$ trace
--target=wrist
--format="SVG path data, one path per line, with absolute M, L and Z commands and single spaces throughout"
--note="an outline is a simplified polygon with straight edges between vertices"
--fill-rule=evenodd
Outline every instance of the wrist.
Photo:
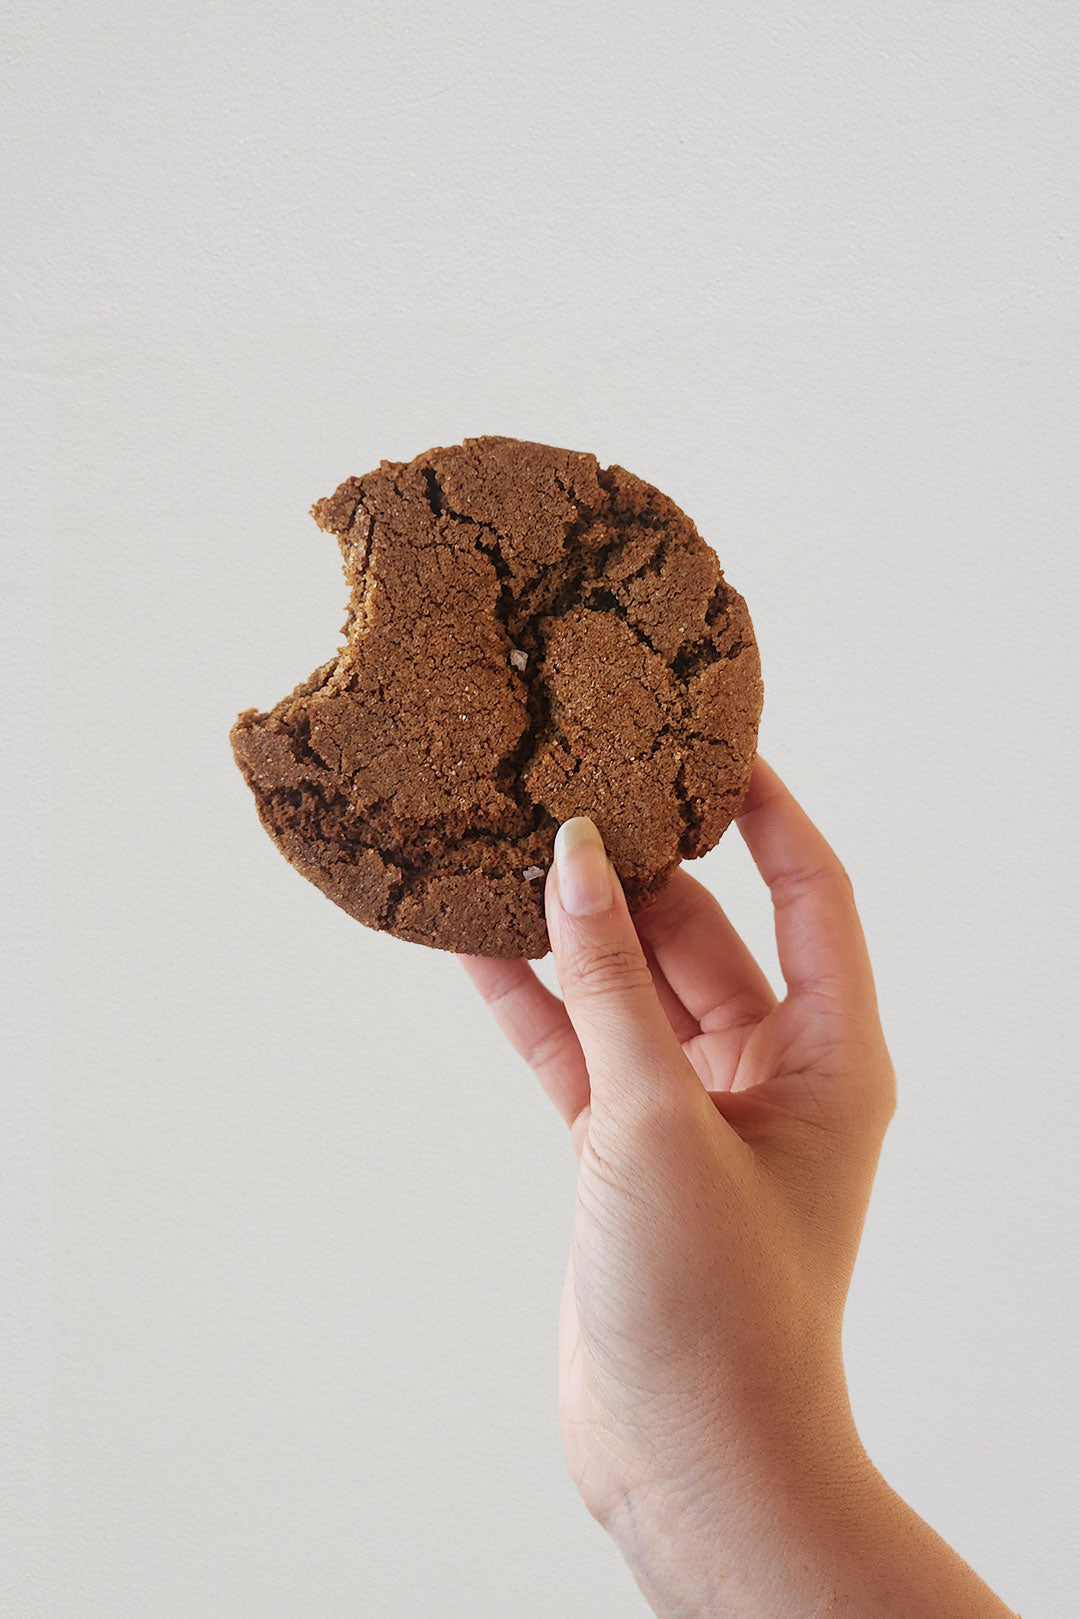
M 874 1537 L 883 1486 L 850 1424 L 841 1423 L 798 1451 L 772 1443 L 746 1443 L 742 1465 L 732 1466 L 731 1435 L 726 1436 L 724 1472 L 656 1482 L 624 1493 L 606 1526 L 659 1619 L 811 1619 L 836 1612 L 835 1597 L 854 1547 Z
M 1015 1615 L 953 1550 L 888 1486 L 859 1445 L 838 1468 L 836 1454 L 825 1455 L 811 1475 L 801 1470 L 781 1489 L 748 1490 L 737 1504 L 719 1487 L 627 1493 L 608 1527 L 658 1619 L 836 1619 L 844 1613 L 864 1619 L 939 1619 L 944 1612 L 956 1619 L 1017 1619 Z

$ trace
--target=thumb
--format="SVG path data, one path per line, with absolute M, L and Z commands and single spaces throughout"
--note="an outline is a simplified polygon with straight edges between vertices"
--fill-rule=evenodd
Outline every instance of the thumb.
M 545 894 L 548 929 L 563 999 L 583 1052 L 589 1076 L 593 1113 L 646 1109 L 681 1092 L 689 1097 L 701 1092 L 700 1081 L 675 1036 L 663 1010 L 617 875 L 607 856 L 600 833 L 591 820 L 578 815 L 559 826 Z

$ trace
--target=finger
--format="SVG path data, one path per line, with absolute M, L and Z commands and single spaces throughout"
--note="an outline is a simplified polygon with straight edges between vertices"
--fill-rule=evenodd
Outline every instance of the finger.
M 747 795 L 738 816 L 739 829 L 760 872 L 770 890 L 774 908 L 778 954 L 784 979 L 792 995 L 816 998 L 837 1010 L 860 1011 L 874 1007 L 874 988 L 868 955 L 849 877 L 833 850 L 771 767 L 759 758 L 755 764 Z
M 683 1097 L 700 1096 L 701 1086 L 667 1019 L 617 877 L 593 822 L 585 817 L 574 817 L 559 828 L 545 892 L 549 935 L 566 1007 L 581 1045 L 590 1077 L 593 1118 L 612 1116 Z
M 767 978 L 715 898 L 686 871 L 678 869 L 653 904 L 635 916 L 635 924 L 647 951 L 653 953 L 671 989 L 704 1033 L 720 1033 L 759 1022 L 777 1003 Z
M 572 1128 L 589 1101 L 589 1079 L 582 1050 L 563 1003 L 541 983 L 527 961 L 520 959 L 496 959 L 463 955 L 459 958 L 510 1044 L 532 1069 L 567 1124 Z
M 682 1043 L 696 1036 L 700 1031 L 699 1023 L 691 1014 L 673 989 L 649 944 L 642 940 L 644 954 L 651 973 L 660 1004 L 677 1039 Z M 637 928 L 640 912 L 634 919 Z

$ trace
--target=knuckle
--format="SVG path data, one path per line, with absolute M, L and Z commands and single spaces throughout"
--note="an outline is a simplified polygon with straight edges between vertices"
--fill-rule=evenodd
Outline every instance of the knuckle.
M 896 1115 L 898 1103 L 898 1090 L 896 1072 L 891 1060 L 886 1058 L 885 1072 L 879 1093 L 883 1134 Z
M 593 946 L 575 956 L 569 964 L 571 982 L 579 997 L 600 997 L 653 987 L 651 972 L 640 950 L 616 944 Z
M 695 899 L 691 896 L 675 894 L 665 889 L 651 907 L 639 915 L 638 920 L 644 923 L 649 941 L 653 946 L 662 946 L 678 937 L 693 917 L 696 907 Z M 705 903 L 709 902 L 712 896 L 706 896 Z
M 860 1069 L 860 1083 L 852 1087 L 847 1097 L 846 1120 L 849 1133 L 859 1139 L 880 1144 L 886 1133 L 896 1111 L 896 1092 L 895 1075 L 891 1064 L 886 1057 L 884 1065 L 872 1056 Z
M 675 1152 L 681 1157 L 687 1135 L 686 1111 L 678 1107 L 661 1084 L 622 1098 L 617 1113 L 607 1109 L 593 1110 L 582 1138 L 582 1158 L 598 1181 L 633 1197 L 647 1196 Z
M 784 906 L 796 904 L 813 893 L 831 888 L 837 891 L 850 903 L 854 904 L 854 886 L 848 870 L 835 855 L 830 855 L 819 863 L 789 872 L 779 882 L 779 892 L 775 896 L 778 904 Z
M 571 1138 L 575 1150 L 579 1157 L 582 1156 L 590 1135 L 592 1120 L 591 1102 L 587 1102 L 574 1112 L 568 1121 Z
M 571 1032 L 561 1026 L 548 1030 L 527 1043 L 521 1053 L 527 1065 L 537 1071 L 542 1070 L 560 1058 L 565 1052 L 570 1042 Z
M 840 891 L 849 902 L 854 903 L 855 897 L 854 884 L 848 868 L 838 859 L 834 860 L 833 877 Z
M 724 1033 L 754 1026 L 760 1023 L 771 1009 L 760 992 L 752 988 L 737 989 L 719 1002 L 704 1015 L 700 1025 L 703 1032 L 712 1033 Z

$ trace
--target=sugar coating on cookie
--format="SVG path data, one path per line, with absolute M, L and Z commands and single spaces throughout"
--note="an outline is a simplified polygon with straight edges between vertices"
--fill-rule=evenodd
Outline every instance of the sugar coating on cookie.
M 230 739 L 266 830 L 291 863 L 351 915 L 369 926 L 434 947 L 490 956 L 541 956 L 547 951 L 543 884 L 559 822 L 584 813 L 597 823 L 634 911 L 653 899 L 682 858 L 700 856 L 716 843 L 739 806 L 752 767 L 762 700 L 759 657 L 745 602 L 725 581 L 717 557 L 670 498 L 618 466 L 601 469 L 593 455 L 502 437 L 481 437 L 349 479 L 312 509 L 317 524 L 339 540 L 351 594 L 344 644 L 334 658 L 268 712 L 241 713 Z

